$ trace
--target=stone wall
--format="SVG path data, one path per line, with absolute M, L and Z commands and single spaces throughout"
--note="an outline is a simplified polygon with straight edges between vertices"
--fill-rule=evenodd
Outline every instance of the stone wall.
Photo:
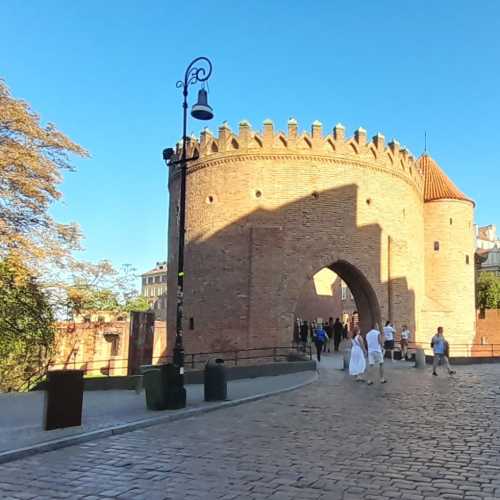
M 500 309 L 486 309 L 476 311 L 476 335 L 474 341 L 473 355 L 478 356 L 500 356 Z
M 422 342 L 426 345 L 439 326 L 443 326 L 445 336 L 451 339 L 451 355 L 468 355 L 464 352 L 465 346 L 473 344 L 476 330 L 475 316 L 473 203 L 461 200 L 439 200 L 425 203 L 425 271 L 426 299 L 423 310 L 423 329 Z M 460 354 L 453 349 L 461 349 Z
M 88 376 L 115 375 L 126 375 L 128 366 L 130 321 L 110 321 L 108 322 L 85 322 L 81 323 L 67 322 L 59 322 L 56 326 L 55 353 L 51 369 L 67 369 L 71 368 L 84 369 Z M 161 321 L 155 321 L 154 330 L 153 363 L 159 362 L 166 353 L 166 323 Z

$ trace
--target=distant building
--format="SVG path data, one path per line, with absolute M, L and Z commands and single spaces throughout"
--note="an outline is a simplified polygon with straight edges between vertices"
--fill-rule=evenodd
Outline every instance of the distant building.
M 492 224 L 481 227 L 475 224 L 476 246 L 477 249 L 487 250 L 495 248 L 500 248 L 500 241 L 497 237 L 496 226 Z
M 497 237 L 496 226 L 492 224 L 483 227 L 475 226 L 476 242 L 476 270 L 478 271 L 478 275 L 483 272 L 490 272 L 494 273 L 498 276 L 500 276 L 500 241 Z
M 147 300 L 155 313 L 155 320 L 166 320 L 167 300 L 167 262 L 163 261 L 164 262 L 157 262 L 155 268 L 141 275 L 142 285 L 142 294 Z

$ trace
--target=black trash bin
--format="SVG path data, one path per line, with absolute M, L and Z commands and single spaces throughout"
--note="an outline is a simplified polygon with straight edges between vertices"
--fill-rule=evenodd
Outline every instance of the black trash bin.
M 166 409 L 178 409 L 186 407 L 186 390 L 183 384 L 183 376 L 180 372 L 178 367 L 172 363 L 168 363 L 160 366 L 165 388 L 165 399 Z
M 227 399 L 227 387 L 226 372 L 223 359 L 216 359 L 214 360 L 209 360 L 205 366 L 204 377 L 204 397 L 205 401 L 218 401 Z
M 150 368 L 143 371 L 143 385 L 145 389 L 146 405 L 149 410 L 162 410 L 166 409 L 165 396 L 165 390 L 160 369 L 158 368 Z
M 149 367 L 143 371 L 143 381 L 146 394 L 146 404 L 148 409 L 155 410 L 175 409 L 184 408 L 186 405 L 186 391 L 182 384 L 182 378 L 177 367 L 172 364 L 163 364 Z
M 84 370 L 55 370 L 47 372 L 47 388 L 45 393 L 44 416 L 44 430 L 50 430 L 73 426 L 80 426 L 82 418 L 83 394 L 84 382 L 83 380 Z

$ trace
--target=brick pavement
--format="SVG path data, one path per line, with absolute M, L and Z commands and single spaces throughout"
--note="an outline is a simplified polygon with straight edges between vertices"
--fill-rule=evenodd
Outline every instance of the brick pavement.
M 389 383 L 370 387 L 353 381 L 332 368 L 322 368 L 320 381 L 302 389 L 253 403 L 35 456 L 0 466 L 0 491 L 2 498 L 141 499 L 293 499 L 314 500 L 395 498 L 408 499 L 465 499 L 500 498 L 500 391 L 498 384 L 500 365 L 458 367 L 455 377 L 432 377 L 429 370 L 421 372 L 411 369 L 388 369 Z

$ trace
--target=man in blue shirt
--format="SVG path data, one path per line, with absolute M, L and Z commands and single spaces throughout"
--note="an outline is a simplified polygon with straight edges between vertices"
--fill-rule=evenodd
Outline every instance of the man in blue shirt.
M 319 363 L 321 360 L 321 352 L 326 341 L 327 337 L 326 331 L 323 328 L 322 323 L 318 323 L 314 331 L 314 341 L 316 346 L 317 354 L 317 359 Z
M 431 341 L 431 346 L 433 349 L 434 354 L 433 359 L 433 375 L 437 376 L 436 370 L 438 365 L 442 362 L 450 375 L 456 373 L 451 368 L 449 362 L 446 352 L 447 343 L 444 337 L 443 332 L 443 327 L 440 326 Z

